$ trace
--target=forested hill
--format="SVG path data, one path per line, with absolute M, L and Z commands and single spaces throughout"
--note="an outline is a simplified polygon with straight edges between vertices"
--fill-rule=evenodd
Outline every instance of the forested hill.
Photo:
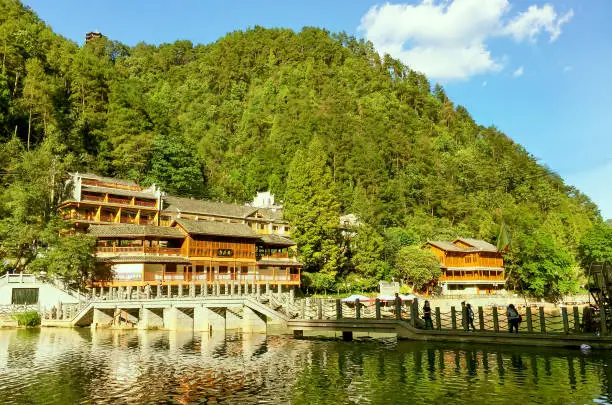
M 0 138 L 5 152 L 46 147 L 61 155 L 67 168 L 161 185 L 168 193 L 238 202 L 249 201 L 257 191 L 271 189 L 286 206 L 286 216 L 292 221 L 309 270 L 328 272 L 353 272 L 372 279 L 388 273 L 393 265 L 389 246 L 420 243 L 429 238 L 447 239 L 462 235 L 495 242 L 502 218 L 508 226 L 512 245 L 506 261 L 519 280 L 532 289 L 534 273 L 550 271 L 527 266 L 540 256 L 559 254 L 565 270 L 550 277 L 575 280 L 575 260 L 580 237 L 595 223 L 601 221 L 597 208 L 590 200 L 535 160 L 526 150 L 495 128 L 478 126 L 465 108 L 453 104 L 440 86 L 388 56 L 380 57 L 369 42 L 315 28 L 305 28 L 298 33 L 285 29 L 258 28 L 231 33 L 209 45 L 194 45 L 189 40 L 155 46 L 142 43 L 132 48 L 104 37 L 80 46 L 54 33 L 35 14 L 14 0 L 0 0 Z M 353 252 L 330 247 L 338 213 L 355 213 L 365 225 Z M 319 225 L 316 232 L 299 222 L 301 217 Z M 10 172 L 15 159 L 5 159 L 0 170 Z

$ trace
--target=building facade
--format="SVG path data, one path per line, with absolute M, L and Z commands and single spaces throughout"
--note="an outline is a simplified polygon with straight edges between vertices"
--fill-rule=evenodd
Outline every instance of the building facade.
M 154 186 L 143 188 L 133 182 L 85 174 L 74 173 L 72 177 L 72 196 L 61 204 L 64 219 L 73 223 L 75 228 L 89 233 L 97 238 L 96 257 L 100 266 L 110 268 L 112 277 L 94 280 L 94 286 L 110 286 L 155 284 L 170 285 L 189 282 L 198 284 L 231 281 L 278 285 L 299 285 L 301 264 L 296 259 L 295 243 L 288 238 L 290 231 L 289 224 L 282 220 L 282 211 L 278 208 L 262 208 L 169 196 Z
M 502 255 L 495 246 L 485 241 L 467 238 L 459 238 L 451 242 L 445 241 L 428 241 L 425 246 L 430 248 L 440 261 L 442 274 L 438 281 L 443 293 L 466 294 L 490 294 L 503 290 L 505 283 L 505 272 Z

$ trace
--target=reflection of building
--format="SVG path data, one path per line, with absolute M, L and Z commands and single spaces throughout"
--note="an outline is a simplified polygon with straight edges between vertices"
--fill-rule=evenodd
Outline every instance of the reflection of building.
M 425 244 L 431 249 L 441 262 L 442 275 L 439 280 L 444 292 L 474 294 L 487 294 L 503 289 L 505 282 L 505 275 L 502 255 L 492 244 L 481 240 L 465 238 L 459 238 L 452 242 L 440 241 L 429 241 Z
M 299 285 L 301 264 L 297 261 L 294 249 L 295 243 L 288 239 L 289 226 L 282 218 L 282 211 L 278 210 L 167 196 L 154 186 L 143 188 L 134 182 L 77 173 L 72 177 L 73 195 L 61 204 L 65 219 L 71 221 L 77 229 L 86 230 L 97 238 L 96 256 L 99 262 L 110 264 L 115 273 L 112 281 L 99 281 L 95 284 L 110 285 L 158 283 L 171 284 L 193 281 L 199 283 L 230 280 L 288 285 Z

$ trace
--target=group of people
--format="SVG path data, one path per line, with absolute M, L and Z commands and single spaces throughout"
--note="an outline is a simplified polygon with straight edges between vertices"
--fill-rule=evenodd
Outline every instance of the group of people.
M 463 326 L 466 331 L 476 331 L 474 323 L 474 312 L 470 304 L 464 301 L 461 303 L 462 309 L 462 320 Z M 523 319 L 516 308 L 513 304 L 509 304 L 506 313 L 508 319 L 509 333 L 518 333 L 519 324 Z M 431 313 L 431 307 L 429 301 L 424 301 L 423 314 L 423 319 L 425 323 L 425 329 L 433 329 L 433 323 Z

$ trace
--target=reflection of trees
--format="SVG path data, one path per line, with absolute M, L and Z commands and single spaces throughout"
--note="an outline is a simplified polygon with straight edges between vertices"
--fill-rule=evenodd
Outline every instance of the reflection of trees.
M 325 346 L 310 355 L 310 360 L 299 373 L 293 389 L 294 403 L 403 403 L 408 402 L 440 404 L 457 403 L 580 403 L 589 402 L 601 393 L 600 378 L 595 371 L 606 372 L 605 360 L 591 359 L 587 362 L 576 352 L 543 349 L 535 351 L 518 348 L 493 351 L 489 348 L 461 348 L 450 346 L 414 343 L 398 343 L 396 350 L 386 350 L 377 345 L 359 344 L 346 344 L 340 348 Z M 580 379 L 575 375 L 580 363 Z M 355 369 L 359 362 L 363 365 L 361 369 Z M 601 379 L 605 381 L 612 381 L 609 377 Z
M 206 334 L 126 331 L 52 330 L 39 331 L 0 331 L 0 352 L 4 374 L 0 374 L 1 385 L 0 394 L 10 402 L 27 403 L 127 402 L 148 403 L 160 402 L 193 403 L 212 401 L 231 403 L 254 403 L 258 402 L 307 404 L 380 403 L 403 403 L 407 402 L 440 404 L 489 403 L 587 403 L 601 395 L 611 395 L 612 367 L 607 367 L 610 354 L 585 357 L 580 352 L 548 349 L 502 348 L 405 342 L 382 344 L 374 342 L 297 341 L 283 337 L 239 334 L 208 338 Z

